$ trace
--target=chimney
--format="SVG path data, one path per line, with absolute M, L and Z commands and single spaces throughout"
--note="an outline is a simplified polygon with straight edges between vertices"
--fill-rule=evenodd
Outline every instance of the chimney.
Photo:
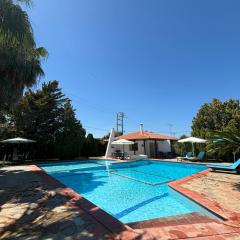
M 143 123 L 140 123 L 140 132 L 143 133 Z

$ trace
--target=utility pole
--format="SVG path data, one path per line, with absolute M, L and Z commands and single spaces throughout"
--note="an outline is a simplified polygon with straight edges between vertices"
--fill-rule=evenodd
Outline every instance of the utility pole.
M 123 112 L 118 112 L 117 115 L 117 125 L 116 126 L 117 132 L 118 134 L 121 128 L 121 134 L 123 135 L 124 126 L 124 122 L 123 121 L 125 116 Z

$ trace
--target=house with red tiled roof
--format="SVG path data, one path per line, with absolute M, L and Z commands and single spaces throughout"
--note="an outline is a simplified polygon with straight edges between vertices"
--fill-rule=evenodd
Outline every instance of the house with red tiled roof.
M 172 142 L 177 140 L 177 138 L 170 136 L 163 135 L 156 133 L 151 132 L 149 131 L 145 131 L 143 130 L 143 126 L 141 125 L 140 131 L 132 132 L 122 135 L 116 138 L 116 140 L 119 139 L 124 139 L 129 140 L 135 142 L 135 144 L 131 145 L 125 146 L 124 150 L 131 156 L 132 155 L 138 155 L 142 154 L 146 155 L 151 158 L 157 158 L 164 154 L 170 153 L 172 152 L 172 148 L 171 146 Z M 121 151 L 121 146 L 114 146 L 114 151 Z

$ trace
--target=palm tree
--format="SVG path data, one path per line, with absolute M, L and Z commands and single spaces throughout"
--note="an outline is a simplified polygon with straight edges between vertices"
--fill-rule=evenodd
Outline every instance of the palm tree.
M 210 143 L 208 146 L 208 150 L 213 152 L 217 152 L 223 155 L 227 155 L 227 153 L 233 153 L 235 159 L 235 154 L 239 154 L 240 152 L 240 130 L 233 130 L 231 131 L 221 131 L 215 132 L 213 137 L 210 141 Z
M 14 105 L 23 94 L 24 88 L 33 86 L 37 82 L 38 78 L 44 75 L 41 65 L 42 59 L 47 57 L 47 52 L 43 47 L 37 48 L 34 38 L 33 32 L 30 21 L 26 12 L 20 7 L 19 2 L 24 2 L 28 5 L 32 2 L 29 0 L 20 0 L 16 1 L 10 0 L 0 0 L 0 86 L 1 84 L 0 93 L 0 107 L 12 108 Z

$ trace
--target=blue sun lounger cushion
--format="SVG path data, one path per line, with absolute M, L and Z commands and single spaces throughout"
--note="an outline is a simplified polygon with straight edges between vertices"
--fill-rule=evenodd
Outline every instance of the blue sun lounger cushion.
M 237 161 L 232 164 L 211 164 L 207 165 L 207 167 L 218 170 L 233 170 L 231 171 L 237 170 L 238 167 L 240 167 L 240 159 L 237 160 Z
M 187 159 L 192 157 L 192 152 L 187 152 L 186 156 L 183 158 L 186 158 Z

